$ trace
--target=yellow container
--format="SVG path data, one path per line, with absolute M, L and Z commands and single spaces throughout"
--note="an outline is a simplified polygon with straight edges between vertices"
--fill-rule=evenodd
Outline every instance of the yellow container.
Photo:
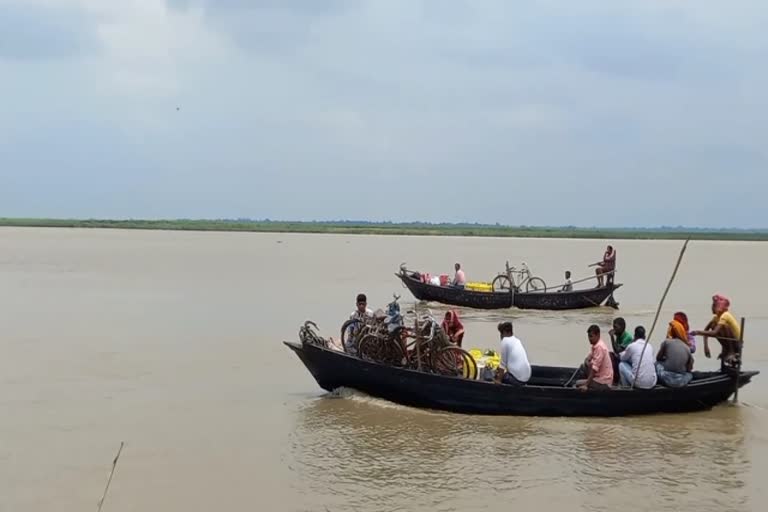
M 467 282 L 465 285 L 465 289 L 473 291 L 491 292 L 493 289 L 491 283 L 481 282 Z

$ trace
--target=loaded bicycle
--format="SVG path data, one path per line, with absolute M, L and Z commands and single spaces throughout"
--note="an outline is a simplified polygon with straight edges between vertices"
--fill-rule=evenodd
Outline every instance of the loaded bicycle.
M 505 272 L 497 275 L 492 282 L 492 287 L 494 292 L 512 292 L 519 293 L 524 287 L 525 293 L 538 292 L 546 292 L 546 284 L 542 278 L 533 275 L 525 262 L 523 262 L 519 270 L 515 267 L 510 267 L 508 260 L 505 264 Z
M 443 375 L 461 376 L 467 378 L 474 378 L 477 374 L 477 365 L 474 359 L 469 353 L 452 343 L 440 325 L 430 314 L 414 318 L 414 329 L 405 328 L 404 322 L 387 332 L 377 331 L 367 331 L 359 342 L 358 355 L 361 359 Z

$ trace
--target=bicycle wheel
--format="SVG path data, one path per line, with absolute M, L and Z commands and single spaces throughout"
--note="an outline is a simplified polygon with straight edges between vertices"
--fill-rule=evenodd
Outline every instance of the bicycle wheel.
M 433 371 L 441 375 L 460 376 L 464 378 L 476 378 L 477 372 L 477 365 L 471 355 L 462 349 L 453 346 L 443 348 L 437 351 L 435 357 Z
M 526 283 L 526 292 L 546 292 L 546 285 L 542 278 L 536 277 L 531 277 Z
M 382 344 L 380 350 L 380 362 L 392 366 L 400 366 L 404 365 L 406 361 L 399 338 L 388 337 L 382 340 Z
M 512 288 L 512 284 L 510 280 L 507 276 L 503 275 L 498 275 L 492 282 L 492 288 L 494 292 L 509 292 Z
M 426 344 L 422 344 L 417 347 L 418 341 L 412 345 L 408 351 L 406 357 L 407 362 L 406 367 L 411 369 L 425 371 L 430 371 L 431 367 L 429 355 L 429 351 Z
M 358 319 L 349 319 L 342 324 L 341 329 L 341 341 L 343 350 L 348 353 L 352 353 L 349 349 L 352 345 L 356 336 L 361 333 L 359 332 L 363 326 L 362 320 Z
M 375 335 L 371 334 L 367 334 L 361 338 L 358 347 L 358 357 L 366 361 L 377 362 L 381 362 L 382 356 L 382 339 Z
M 361 340 L 359 345 L 358 354 L 361 359 L 391 366 L 402 366 L 404 358 L 399 344 L 394 340 L 374 334 L 367 334 Z

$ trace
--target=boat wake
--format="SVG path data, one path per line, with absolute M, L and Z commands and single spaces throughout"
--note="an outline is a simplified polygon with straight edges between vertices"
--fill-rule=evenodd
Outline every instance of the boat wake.
M 345 399 L 357 404 L 368 405 L 386 409 L 395 409 L 397 410 L 428 414 L 428 411 L 426 411 L 397 404 L 383 399 L 377 398 L 357 390 L 350 388 L 342 387 L 319 397 L 322 399 Z

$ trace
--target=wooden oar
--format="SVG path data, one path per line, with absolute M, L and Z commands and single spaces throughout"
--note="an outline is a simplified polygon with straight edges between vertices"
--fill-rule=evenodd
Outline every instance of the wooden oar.
M 568 380 L 564 385 L 564 387 L 568 387 L 568 386 L 577 374 L 581 368 L 579 365 L 574 372 Z
M 670 288 L 675 278 L 690 239 L 690 237 L 685 241 L 681 250 L 671 277 L 662 296 L 658 307 L 650 330 L 646 337 L 646 341 L 641 352 L 639 363 L 632 382 L 631 389 L 633 389 L 638 376 L 640 367 L 642 363 L 644 353 L 650 340 L 658 320 L 664 302 Z

